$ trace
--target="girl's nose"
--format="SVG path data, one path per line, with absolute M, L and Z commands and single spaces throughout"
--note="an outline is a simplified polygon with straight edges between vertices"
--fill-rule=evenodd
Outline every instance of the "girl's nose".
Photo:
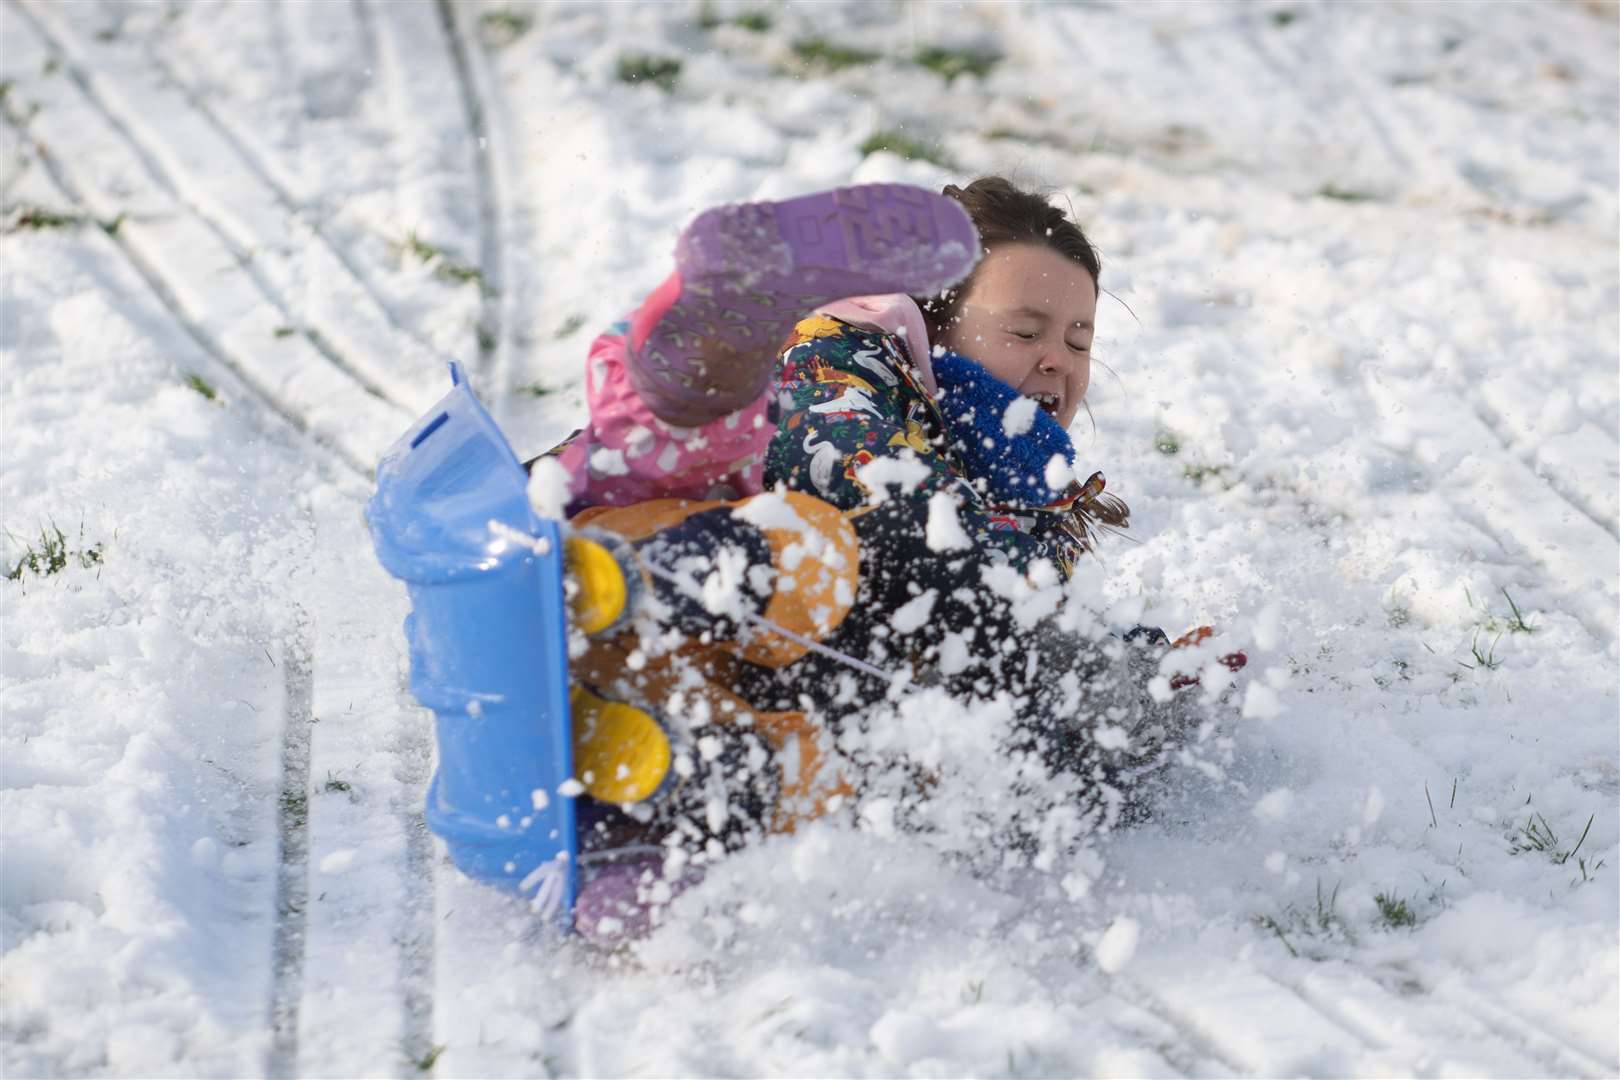
M 1038 363 L 1038 370 L 1044 374 L 1059 374 L 1064 369 L 1061 362 L 1053 353 L 1045 353 Z

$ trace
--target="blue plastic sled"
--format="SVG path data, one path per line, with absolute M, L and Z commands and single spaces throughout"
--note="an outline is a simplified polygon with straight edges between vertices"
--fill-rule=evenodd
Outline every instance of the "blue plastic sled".
M 458 365 L 450 364 L 452 390 L 386 452 L 377 468 L 377 491 L 366 510 L 380 562 L 407 585 L 413 609 L 405 623 L 414 695 L 435 714 L 439 764 L 427 794 L 426 821 L 446 843 L 455 866 L 474 879 L 534 898 L 537 908 L 562 915 L 571 910 L 575 893 L 576 844 L 574 800 L 563 793 L 572 773 L 562 549 L 557 522 L 535 515 L 526 496 L 527 475 L 499 428 L 471 391 Z

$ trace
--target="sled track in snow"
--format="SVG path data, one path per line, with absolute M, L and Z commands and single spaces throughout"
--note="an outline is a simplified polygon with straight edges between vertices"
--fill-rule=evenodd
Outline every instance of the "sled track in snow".
M 1616 541 L 1620 541 L 1620 523 L 1608 519 L 1584 496 L 1572 489 L 1554 474 L 1537 468 L 1532 454 L 1515 444 L 1523 442 L 1514 437 L 1498 412 L 1483 401 L 1475 388 L 1471 385 L 1456 388 L 1479 420 L 1511 458 L 1523 464 L 1538 483 Z M 1297 74 L 1314 58 L 1295 55 L 1285 59 L 1276 55 L 1282 40 L 1295 42 L 1296 55 L 1302 45 L 1315 50 L 1321 47 L 1321 39 L 1309 36 L 1283 39 L 1257 32 L 1257 20 L 1246 15 L 1241 20 L 1241 40 L 1263 66 L 1273 73 L 1282 85 L 1298 87 L 1305 82 Z M 1411 155 L 1402 147 L 1423 144 L 1419 134 L 1412 131 L 1410 117 L 1397 115 L 1393 118 L 1374 111 L 1369 95 L 1358 92 L 1346 95 L 1397 169 L 1410 171 L 1413 166 Z M 1352 70 L 1346 65 L 1335 65 L 1342 70 Z
M 1108 982 L 1109 991 L 1123 1001 L 1143 1011 L 1171 1028 L 1182 1040 L 1179 1046 L 1160 1046 L 1156 1048 L 1176 1068 L 1188 1076 L 1209 1075 L 1212 1063 L 1234 1075 L 1246 1075 L 1253 1071 L 1250 1066 L 1235 1059 L 1193 1021 L 1168 1005 L 1148 988 L 1136 981 L 1114 976 Z
M 256 230 L 249 211 L 238 211 L 235 199 L 210 208 L 192 190 L 207 185 L 192 162 L 174 161 L 168 145 L 138 131 L 95 83 L 116 77 L 94 68 L 96 50 L 114 46 L 84 43 L 67 28 L 46 25 L 63 18 L 60 14 L 40 15 L 18 0 L 10 2 L 59 61 L 75 87 L 101 119 L 122 139 L 164 195 L 203 226 L 230 254 L 261 294 L 313 348 L 358 390 L 394 408 L 407 418 L 420 410 L 410 394 L 392 383 L 399 369 L 411 364 L 424 371 L 429 357 L 437 370 L 440 356 L 399 322 L 346 252 L 304 221 L 296 201 L 228 124 L 196 97 L 157 56 L 144 56 L 167 80 L 157 89 L 143 89 L 183 125 L 189 113 L 226 150 L 205 163 L 213 169 L 239 167 L 246 182 L 260 191 L 243 193 L 242 204 L 251 204 L 255 195 L 267 196 L 283 226 L 280 238 Z M 310 238 L 301 252 L 324 257 L 339 269 L 335 285 L 351 290 L 359 322 L 348 326 L 333 322 L 330 314 L 313 313 L 289 298 L 288 288 L 307 288 L 309 282 L 297 280 L 279 288 L 262 265 L 264 252 L 278 252 L 277 241 L 296 236 Z M 349 355 L 333 336 L 363 343 L 370 362 Z M 396 335 L 396 339 L 373 346 L 371 337 Z
M 108 230 L 110 241 L 143 281 L 167 314 L 200 349 L 217 364 L 244 397 L 250 400 L 259 412 L 271 416 L 308 442 L 323 457 L 363 478 L 370 478 L 372 469 L 351 452 L 313 432 L 302 415 L 287 408 L 255 378 L 249 369 L 240 363 L 189 316 L 159 272 L 115 231 Z M 57 159 L 49 153 L 40 153 L 37 159 L 68 202 L 87 217 L 95 217 L 89 206 Z M 29 135 L 26 122 L 7 106 L 0 114 L 22 141 Z
M 272 170 L 244 140 L 239 130 L 178 76 L 172 67 L 151 49 L 146 53 L 152 66 L 183 93 L 187 104 L 213 128 L 238 156 L 243 164 L 273 195 L 276 201 L 290 216 L 302 217 L 309 209 L 299 204 Z M 422 349 L 437 353 L 434 345 L 402 321 L 351 252 L 318 229 L 311 232 L 313 241 L 328 251 L 384 316 L 390 329 L 408 338 Z M 309 330 L 311 337 L 328 357 L 372 394 L 405 408 L 410 406 L 396 399 L 393 393 L 355 370 L 330 344 L 322 341 L 318 331 Z M 126 130 L 125 135 L 139 147 L 140 141 Z M 199 216 L 213 220 L 198 209 Z
M 434 994 L 436 981 L 437 913 L 435 878 L 435 850 L 424 812 L 424 795 L 429 784 L 433 749 L 429 727 L 406 725 L 401 728 L 399 754 L 406 789 L 401 801 L 390 809 L 400 818 L 405 835 L 405 863 L 407 880 L 415 884 L 416 891 L 404 900 L 407 939 L 402 943 L 401 989 L 403 998 L 405 1050 L 410 1058 L 418 1062 L 431 1056 L 435 1040 Z M 403 678 L 398 689 L 399 706 L 407 715 L 421 711 Z
M 1494 435 L 1506 453 L 1529 469 L 1539 483 L 1612 538 L 1620 543 L 1620 523 L 1607 519 L 1580 494 L 1570 489 L 1551 472 L 1538 469 L 1533 459 L 1523 450 L 1515 449 L 1516 442 L 1499 414 L 1483 402 L 1474 392 L 1469 391 L 1468 401 L 1473 411 L 1484 427 Z
M 484 277 L 479 359 L 497 421 L 501 418 L 513 381 L 520 303 L 526 298 L 516 263 L 512 260 L 508 236 L 514 216 L 511 194 L 515 180 L 508 144 L 506 110 L 490 62 L 475 32 L 469 34 L 466 23 L 473 18 L 471 6 L 448 0 L 438 0 L 438 6 L 461 89 L 468 126 L 474 140 L 474 171 L 479 193 L 480 267 Z
M 276 920 L 272 944 L 271 1043 L 267 1072 L 272 1077 L 298 1076 L 298 1022 L 302 993 L 306 913 L 309 897 L 308 838 L 310 742 L 313 713 L 313 655 L 307 614 L 301 612 L 292 639 L 283 651 L 284 717 L 278 819 L 279 863 L 275 894 Z
M 502 322 L 498 297 L 504 285 L 496 193 L 489 148 L 488 113 L 472 72 L 472 59 L 450 0 L 438 0 L 437 9 L 457 77 L 458 88 L 467 126 L 474 141 L 473 169 L 477 184 L 479 268 L 483 277 L 477 371 L 486 380 L 494 376 L 500 350 Z
M 1620 1062 L 1603 1062 L 1557 1033 L 1534 1026 L 1508 1009 L 1462 986 L 1452 986 L 1445 996 L 1451 1006 L 1465 1012 L 1489 1031 L 1498 1032 L 1504 1040 L 1517 1047 L 1529 1057 L 1545 1065 L 1547 1075 L 1572 1075 L 1598 1078 L 1620 1075 Z

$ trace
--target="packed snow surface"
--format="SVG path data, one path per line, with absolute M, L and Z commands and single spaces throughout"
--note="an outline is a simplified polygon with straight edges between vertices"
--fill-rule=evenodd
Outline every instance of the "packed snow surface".
M 6 528 L 0 758 L 0 1068 L 8 1075 L 890 1075 L 1221 1074 L 1614 1075 L 1620 1071 L 1620 752 L 1617 748 L 1620 449 L 1620 17 L 1614 4 L 810 4 L 22 3 L 0 6 L 4 210 L 0 524 Z M 678 228 L 704 207 L 858 181 L 959 182 L 992 170 L 1056 190 L 1097 242 L 1105 264 L 1089 422 L 1076 425 L 1078 476 L 1099 468 L 1134 509 L 1129 538 L 1110 538 L 1075 583 L 1116 617 L 1182 629 L 1208 622 L 1248 650 L 1223 754 L 1175 768 L 1154 817 L 1049 865 L 994 873 L 902 828 L 883 799 L 723 862 L 644 943 L 608 955 L 542 935 L 524 908 L 457 875 L 421 823 L 433 730 L 405 688 L 404 591 L 376 565 L 360 513 L 378 453 L 448 387 L 443 361 L 457 358 L 526 457 L 579 424 L 585 343 L 666 275 Z M 992 717 L 939 703 L 888 728 L 943 761 L 979 746 Z M 954 514 L 935 508 L 927 538 L 945 550 L 961 542 Z

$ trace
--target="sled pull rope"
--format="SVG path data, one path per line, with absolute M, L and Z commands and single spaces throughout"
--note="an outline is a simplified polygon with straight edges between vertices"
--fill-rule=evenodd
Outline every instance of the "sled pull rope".
M 745 613 L 744 621 L 769 632 L 781 636 L 814 652 L 906 692 L 912 692 L 915 688 L 909 681 L 870 663 L 827 646 L 818 641 L 790 630 L 756 614 Z M 652 576 L 672 584 L 686 592 L 695 583 L 654 564 L 649 560 L 643 560 L 641 566 Z

